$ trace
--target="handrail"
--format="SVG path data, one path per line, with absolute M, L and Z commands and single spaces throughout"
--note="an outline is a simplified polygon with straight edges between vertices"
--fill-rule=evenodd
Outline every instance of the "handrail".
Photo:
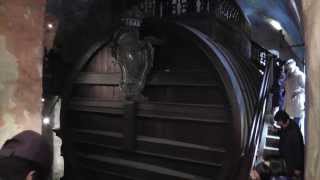
M 259 147 L 260 142 L 262 134 L 265 118 L 264 118 L 267 110 L 269 109 L 267 107 L 268 103 L 269 91 L 271 87 L 272 83 L 273 67 L 274 63 L 273 62 L 274 56 L 270 55 L 272 54 L 267 53 L 266 60 L 266 64 L 263 75 L 258 98 L 257 104 L 255 107 L 254 113 L 251 125 L 250 132 L 247 143 L 245 151 L 245 154 L 250 165 L 250 171 L 254 166 L 254 165 Z

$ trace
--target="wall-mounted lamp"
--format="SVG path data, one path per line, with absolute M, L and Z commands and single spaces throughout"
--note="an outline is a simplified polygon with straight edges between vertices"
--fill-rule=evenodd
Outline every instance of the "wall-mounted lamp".
M 280 22 L 273 19 L 268 19 L 269 22 L 272 27 L 278 31 L 282 30 L 283 28 Z
M 51 30 L 52 28 L 53 30 L 54 26 L 52 23 L 48 23 L 47 26 L 47 28 Z
M 44 117 L 43 120 L 43 124 L 45 125 L 49 125 L 50 123 L 50 118 L 48 117 Z

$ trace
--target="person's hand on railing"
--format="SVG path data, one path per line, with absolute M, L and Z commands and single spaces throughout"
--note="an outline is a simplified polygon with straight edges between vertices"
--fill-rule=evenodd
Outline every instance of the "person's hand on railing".
M 256 170 L 251 170 L 250 175 L 250 180 L 260 180 L 261 178 L 259 174 Z

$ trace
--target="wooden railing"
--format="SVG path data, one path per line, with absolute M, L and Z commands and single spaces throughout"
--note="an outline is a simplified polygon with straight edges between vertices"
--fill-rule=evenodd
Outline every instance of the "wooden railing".
M 200 15 L 209 15 L 215 17 L 220 20 L 225 22 L 228 24 L 236 26 L 246 30 L 247 26 L 247 22 L 242 12 L 237 3 L 232 0 L 140 0 L 139 7 L 144 14 L 148 17 L 170 18 L 175 17 L 183 17 L 183 16 L 187 17 Z

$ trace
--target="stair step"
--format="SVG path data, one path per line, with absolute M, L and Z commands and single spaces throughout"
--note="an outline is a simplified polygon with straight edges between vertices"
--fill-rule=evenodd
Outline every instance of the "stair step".
M 278 131 L 273 130 L 276 129 L 272 126 L 270 126 L 268 127 L 268 131 L 267 135 L 270 136 L 278 136 Z
M 279 151 L 279 148 L 272 147 L 266 146 L 265 145 L 264 150 L 277 151 Z
M 266 114 L 265 117 L 265 122 L 270 123 L 274 122 L 273 121 L 273 117 L 274 119 L 273 114 Z
M 280 140 L 280 137 L 278 136 L 271 135 L 267 135 L 266 137 L 267 139 L 271 139 Z
M 266 158 L 272 156 L 278 156 L 279 154 L 279 149 L 277 148 L 270 147 L 266 146 L 268 147 L 264 147 L 263 155 L 265 159 Z
M 275 138 L 276 139 L 271 138 L 267 138 L 265 143 L 265 147 L 269 147 L 276 148 L 279 146 L 279 139 Z

